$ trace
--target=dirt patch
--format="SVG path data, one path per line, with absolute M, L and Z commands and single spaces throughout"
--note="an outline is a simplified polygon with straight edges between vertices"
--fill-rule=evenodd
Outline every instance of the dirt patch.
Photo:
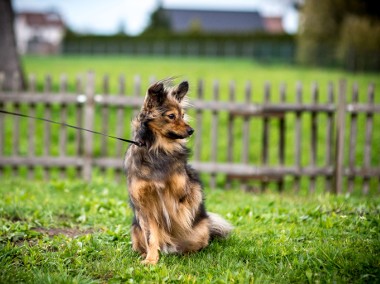
M 76 228 L 50 228 L 37 227 L 29 229 L 29 235 L 25 234 L 26 233 L 15 234 L 10 240 L 13 244 L 17 246 L 21 246 L 28 242 L 28 246 L 32 246 L 37 245 L 40 234 L 46 235 L 50 238 L 59 235 L 64 235 L 71 238 L 75 238 L 76 237 L 94 233 L 101 231 L 98 229 L 89 229 L 83 230 Z M 57 251 L 57 248 L 50 248 L 51 251 Z
M 39 227 L 37 228 L 32 228 L 32 230 L 49 236 L 49 237 L 53 237 L 59 235 L 64 235 L 73 238 L 84 235 L 90 234 L 98 231 L 94 229 L 89 229 L 83 230 L 76 228 L 47 228 Z

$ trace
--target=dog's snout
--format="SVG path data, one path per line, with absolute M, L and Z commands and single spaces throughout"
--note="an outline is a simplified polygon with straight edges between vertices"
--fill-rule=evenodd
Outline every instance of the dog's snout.
M 190 127 L 188 127 L 187 130 L 188 135 L 192 135 L 194 133 L 194 129 Z

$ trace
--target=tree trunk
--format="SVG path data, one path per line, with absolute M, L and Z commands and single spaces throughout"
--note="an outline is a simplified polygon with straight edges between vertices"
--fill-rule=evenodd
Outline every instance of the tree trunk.
M 11 0 L 0 0 L 0 67 L 0 73 L 3 73 L 5 77 L 4 79 L 3 86 L 4 89 L 8 90 L 13 88 L 14 83 L 18 84 L 18 88 L 25 88 L 25 82 L 16 46 L 15 34 L 14 29 L 14 12 L 13 12 Z M 18 78 L 17 82 L 14 81 L 14 75 Z

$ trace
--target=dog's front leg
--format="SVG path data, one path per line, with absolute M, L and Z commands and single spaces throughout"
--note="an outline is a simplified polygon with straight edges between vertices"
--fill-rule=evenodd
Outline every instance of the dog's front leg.
M 147 247 L 147 252 L 146 259 L 141 263 L 146 264 L 155 264 L 158 262 L 159 258 L 159 236 L 158 227 L 156 222 L 153 217 L 149 217 L 147 218 L 148 232 L 144 235 L 146 235 Z
M 141 245 L 145 248 L 146 256 L 144 261 L 143 259 L 143 264 L 156 264 L 159 258 L 160 238 L 160 233 L 157 221 L 157 213 L 158 207 L 157 203 L 158 197 L 154 194 L 156 194 L 156 187 L 154 187 L 148 182 L 144 180 L 134 179 L 130 184 L 129 191 L 131 199 L 136 210 L 139 222 L 141 228 L 144 245 Z

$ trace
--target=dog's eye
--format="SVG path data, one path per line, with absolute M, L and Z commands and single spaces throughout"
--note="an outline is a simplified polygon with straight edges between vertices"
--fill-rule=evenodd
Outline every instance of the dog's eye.
M 175 115 L 174 114 L 170 114 L 168 115 L 169 119 L 173 119 L 171 120 L 175 119 Z

